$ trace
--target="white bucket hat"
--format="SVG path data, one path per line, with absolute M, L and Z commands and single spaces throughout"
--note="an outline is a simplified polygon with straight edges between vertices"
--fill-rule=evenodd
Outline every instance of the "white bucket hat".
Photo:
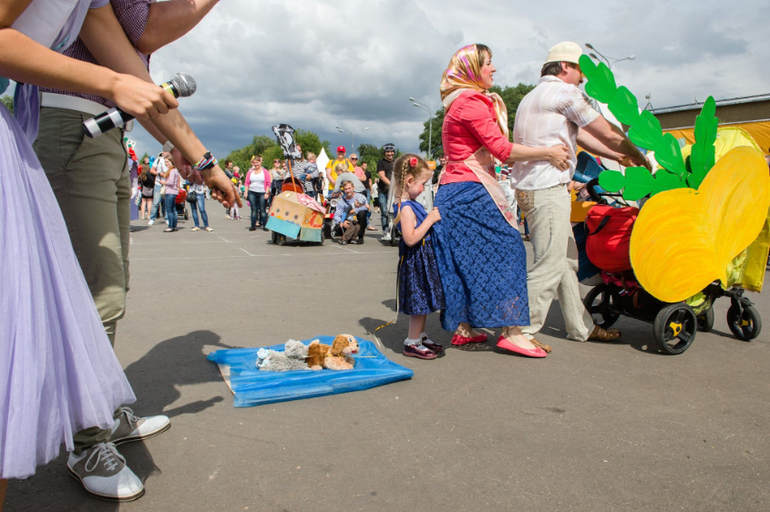
M 577 44 L 573 42 L 562 42 L 552 47 L 549 52 L 545 61 L 545 63 L 558 62 L 567 62 L 579 65 L 579 58 L 583 53 L 581 47 Z

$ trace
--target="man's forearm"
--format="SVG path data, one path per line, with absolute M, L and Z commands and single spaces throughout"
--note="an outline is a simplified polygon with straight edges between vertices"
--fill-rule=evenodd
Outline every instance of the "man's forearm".
M 644 157 L 636 146 L 628 139 L 621 129 L 610 123 L 602 117 L 598 118 L 585 127 L 580 129 L 578 133 L 578 144 L 592 152 L 595 152 L 588 147 L 592 141 L 584 142 L 587 134 L 608 151 L 619 153 L 620 157 L 607 156 L 610 158 L 617 159 L 625 155 L 634 158 Z
M 593 154 L 605 158 L 607 158 L 618 161 L 623 155 L 618 151 L 614 151 L 606 146 L 600 141 L 581 128 L 578 133 L 577 140 L 578 144 L 584 149 Z
M 120 25 L 111 10 L 95 9 L 90 12 L 84 23 L 81 37 L 91 52 L 98 61 L 107 67 L 117 72 L 133 75 L 148 82 L 153 82 L 144 64 L 131 46 Z M 155 125 L 161 136 L 155 131 L 148 127 L 151 134 L 161 143 L 170 140 L 188 161 L 194 164 L 201 159 L 206 150 L 178 110 L 174 109 L 165 114 L 152 119 L 151 123 Z M 121 37 L 114 37 L 117 33 Z
M 156 2 L 150 5 L 147 24 L 142 35 L 136 44 L 136 49 L 142 53 L 147 54 L 153 53 L 164 46 L 182 37 L 198 24 L 220 0 L 172 0 L 163 2 Z

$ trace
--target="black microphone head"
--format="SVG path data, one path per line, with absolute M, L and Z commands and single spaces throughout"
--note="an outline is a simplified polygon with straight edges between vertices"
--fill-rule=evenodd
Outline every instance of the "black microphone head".
M 169 82 L 175 87 L 178 92 L 178 96 L 185 97 L 191 96 L 196 90 L 197 85 L 194 78 L 190 75 L 186 73 L 177 73 Z

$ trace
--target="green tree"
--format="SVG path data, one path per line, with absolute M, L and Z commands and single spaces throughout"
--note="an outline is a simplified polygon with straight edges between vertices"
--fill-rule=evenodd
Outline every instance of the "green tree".
M 263 155 L 264 165 L 268 168 L 272 167 L 273 159 L 283 159 L 283 151 L 274 136 L 262 135 L 255 135 L 251 143 L 242 148 L 231 151 L 227 158 L 233 161 L 234 166 L 238 166 L 243 171 L 247 170 L 250 166 L 251 158 L 256 155 Z M 319 154 L 322 147 L 329 154 L 329 142 L 321 139 L 315 132 L 300 129 L 295 132 L 295 141 L 300 144 L 304 152 L 310 151 Z
M 508 114 L 508 128 L 512 134 L 516 113 L 519 105 L 524 96 L 534 89 L 534 85 L 520 83 L 514 87 L 508 86 L 501 88 L 498 86 L 493 86 L 490 91 L 497 92 L 501 96 L 506 106 Z
M 328 156 L 330 153 L 329 141 L 323 140 L 323 142 L 316 133 L 311 131 L 298 129 L 294 133 L 295 140 L 302 148 L 303 153 L 310 151 L 318 155 L 323 147 Z
M 431 154 L 427 156 L 432 160 L 444 155 L 443 154 L 443 146 L 441 137 L 441 133 L 445 114 L 445 110 L 443 106 L 436 111 L 430 122 L 426 121 L 424 124 L 424 130 L 419 137 L 420 142 L 419 149 L 427 154 L 430 146 Z M 432 123 L 432 133 L 429 131 Z
M 506 106 L 508 114 L 508 128 L 512 134 L 517 109 L 523 97 L 531 91 L 536 86 L 520 83 L 515 86 L 493 86 L 490 91 L 498 93 L 502 98 Z M 431 153 L 430 158 L 435 159 L 444 155 L 441 133 L 445 114 L 444 107 L 440 107 L 435 113 L 431 120 L 432 126 L 432 136 Z M 427 153 L 428 149 L 430 124 L 427 120 L 424 124 L 424 130 L 419 136 L 420 145 L 419 146 L 420 150 Z
M 382 149 L 370 144 L 361 143 L 358 147 L 357 153 L 359 158 L 358 162 L 360 166 L 365 161 L 368 165 L 368 170 L 371 177 L 374 178 L 376 173 L 376 167 L 377 161 L 383 157 L 383 153 Z
M 5 95 L 0 98 L 0 100 L 5 107 L 13 114 L 13 99 L 10 95 Z

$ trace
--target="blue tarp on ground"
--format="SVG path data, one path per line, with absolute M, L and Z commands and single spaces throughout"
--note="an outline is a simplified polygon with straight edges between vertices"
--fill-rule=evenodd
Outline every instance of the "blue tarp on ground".
M 220 350 L 209 354 L 207 358 L 219 365 L 226 365 L 229 369 L 230 387 L 234 394 L 234 407 L 247 407 L 266 404 L 362 390 L 413 377 L 413 371 L 390 361 L 381 353 L 371 341 L 356 338 L 359 344 L 359 352 L 351 356 L 356 360 L 354 369 L 345 371 L 334 371 L 330 370 L 277 372 L 261 371 L 256 366 L 257 352 L 262 347 L 224 350 Z M 320 336 L 314 339 L 331 346 L 335 336 Z M 285 348 L 282 343 L 265 348 L 281 351 Z M 313 340 L 302 340 L 307 345 Z

